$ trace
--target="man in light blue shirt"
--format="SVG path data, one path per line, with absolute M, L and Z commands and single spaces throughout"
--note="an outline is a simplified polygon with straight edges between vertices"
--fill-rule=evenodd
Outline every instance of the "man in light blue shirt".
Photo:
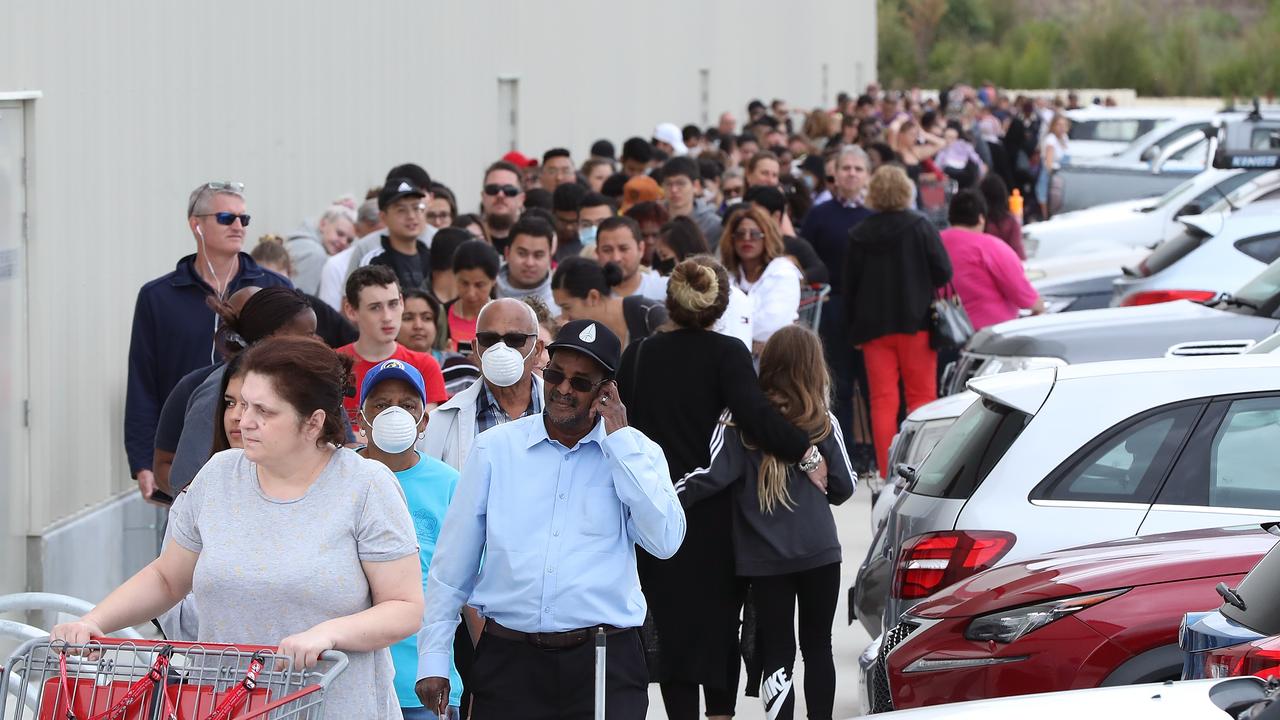
M 544 412 L 500 425 L 477 436 L 447 515 L 429 575 L 424 626 L 419 635 L 418 696 L 427 707 L 444 709 L 449 693 L 449 654 L 461 606 L 469 603 L 486 619 L 469 680 L 475 720 L 516 717 L 592 718 L 594 639 L 601 628 L 607 636 L 607 715 L 612 719 L 643 719 L 647 711 L 647 669 L 638 630 L 648 609 L 636 573 L 634 544 L 663 559 L 675 554 L 685 535 L 685 519 L 660 447 L 629 426 L 612 377 L 621 352 L 619 339 L 602 324 L 582 319 L 565 325 L 549 348 L 552 358 L 543 374 L 545 382 Z

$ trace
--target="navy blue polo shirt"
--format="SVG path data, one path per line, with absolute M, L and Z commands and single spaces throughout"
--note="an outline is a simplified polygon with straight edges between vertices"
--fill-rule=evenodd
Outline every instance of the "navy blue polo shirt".
M 799 234 L 809 241 L 829 271 L 829 280 L 832 296 L 839 296 L 842 290 L 846 248 L 849 241 L 849 231 L 874 213 L 862 205 L 846 205 L 834 198 L 809 209 Z
M 221 361 L 214 348 L 213 336 L 216 329 L 216 315 L 205 303 L 215 292 L 196 272 L 193 265 L 196 255 L 182 257 L 173 271 L 145 284 L 139 291 L 135 308 L 130 345 L 124 431 L 126 448 L 131 474 L 151 468 L 156 430 L 161 409 L 170 391 L 189 372 Z M 227 296 L 246 286 L 271 287 L 293 287 L 289 279 L 261 267 L 247 254 L 241 252 L 238 272 L 228 286 Z

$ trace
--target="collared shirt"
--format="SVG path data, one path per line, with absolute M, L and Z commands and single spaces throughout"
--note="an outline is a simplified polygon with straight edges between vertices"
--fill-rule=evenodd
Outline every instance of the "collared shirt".
M 476 400 L 476 435 L 493 427 L 513 420 L 502 407 L 492 392 L 487 383 L 482 381 L 481 391 Z M 540 415 L 542 411 L 542 398 L 537 389 L 536 384 L 530 381 L 531 397 L 530 402 L 521 418 L 533 415 Z
M 663 450 L 637 430 L 627 427 L 606 435 L 603 419 L 572 449 L 548 438 L 542 414 L 509 422 L 477 436 L 445 520 L 429 575 L 423 628 L 418 634 L 419 677 L 446 677 L 455 629 L 464 602 L 504 626 L 522 632 L 557 632 L 603 624 L 636 628 L 643 623 L 647 608 L 637 575 L 634 544 L 665 560 L 677 551 L 685 535 L 685 517 L 673 487 Z

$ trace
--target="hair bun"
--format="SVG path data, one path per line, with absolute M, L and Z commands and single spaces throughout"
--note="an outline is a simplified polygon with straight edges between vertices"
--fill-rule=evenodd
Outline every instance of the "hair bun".
M 719 293 L 719 283 L 714 269 L 695 262 L 686 260 L 678 265 L 672 272 L 668 288 L 670 296 L 681 307 L 693 312 L 699 312 L 708 308 L 715 304 Z

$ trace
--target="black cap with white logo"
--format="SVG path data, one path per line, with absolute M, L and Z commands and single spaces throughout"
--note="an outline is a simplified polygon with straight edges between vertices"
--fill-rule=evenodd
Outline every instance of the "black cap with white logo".
M 396 201 L 406 197 L 424 198 L 427 192 L 419 187 L 410 180 L 405 178 L 390 178 L 378 194 L 378 210 L 384 210 Z
M 574 320 L 562 326 L 555 339 L 547 348 L 550 353 L 558 349 L 571 349 L 585 354 L 596 360 L 611 374 L 615 373 L 620 359 L 621 349 L 620 341 L 614 333 L 602 324 L 589 320 Z

